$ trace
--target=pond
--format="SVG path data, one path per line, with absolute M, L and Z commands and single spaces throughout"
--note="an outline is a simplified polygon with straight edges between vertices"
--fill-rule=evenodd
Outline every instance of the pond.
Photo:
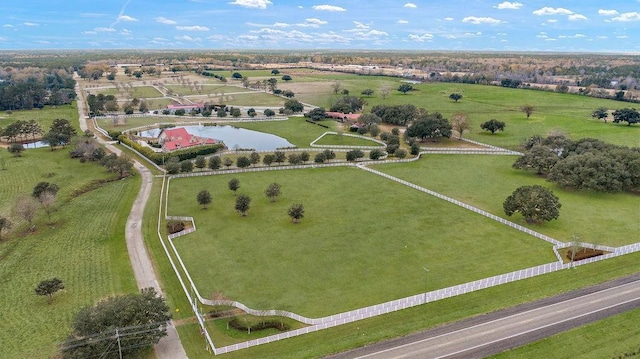
M 268 151 L 275 150 L 279 148 L 296 147 L 284 138 L 271 134 L 229 126 L 182 126 L 191 135 L 207 138 L 211 138 L 223 142 L 229 150 L 237 149 L 254 149 L 260 151 Z M 141 131 L 139 135 L 145 137 L 158 137 L 160 133 L 161 129 L 150 129 L 152 130 Z

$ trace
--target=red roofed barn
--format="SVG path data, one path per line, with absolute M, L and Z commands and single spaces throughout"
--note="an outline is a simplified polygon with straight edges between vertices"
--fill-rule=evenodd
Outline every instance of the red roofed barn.
M 165 150 L 173 150 L 206 144 L 214 144 L 217 142 L 213 139 L 203 138 L 189 134 L 184 127 L 179 127 L 181 128 L 164 129 L 159 136 L 158 141 Z

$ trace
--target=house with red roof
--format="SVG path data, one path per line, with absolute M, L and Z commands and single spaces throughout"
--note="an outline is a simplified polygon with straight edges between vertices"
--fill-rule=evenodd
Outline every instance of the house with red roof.
M 160 134 L 158 138 L 158 142 L 164 150 L 175 150 L 199 145 L 210 144 L 215 144 L 216 140 L 208 138 L 204 138 L 192 135 L 187 132 L 185 128 L 181 127 L 178 128 L 164 129 Z

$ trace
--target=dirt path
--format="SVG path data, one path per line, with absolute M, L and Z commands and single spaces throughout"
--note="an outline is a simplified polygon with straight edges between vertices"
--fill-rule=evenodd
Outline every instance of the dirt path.
M 139 288 L 154 287 L 158 293 L 162 293 L 148 253 L 144 244 L 141 226 L 145 207 L 150 194 L 153 182 L 153 175 L 145 166 L 134 160 L 134 166 L 142 178 L 142 184 L 128 217 L 125 232 L 127 248 L 134 274 Z M 187 357 L 172 320 L 167 327 L 167 335 L 155 347 L 156 354 L 159 359 L 180 359 Z M 78 95 L 78 108 L 81 131 L 88 130 L 86 116 L 84 96 L 78 83 L 75 90 Z M 119 155 L 123 152 L 97 136 L 98 141 L 106 146 L 108 150 Z

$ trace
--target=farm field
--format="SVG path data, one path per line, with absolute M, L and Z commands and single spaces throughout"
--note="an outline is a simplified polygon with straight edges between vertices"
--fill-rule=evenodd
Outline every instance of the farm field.
M 45 132 L 49 130 L 55 119 L 67 119 L 79 134 L 80 130 L 78 123 L 78 114 L 75 102 L 72 102 L 72 104 L 59 106 L 55 109 L 40 109 L 16 111 L 12 111 L 0 113 L 0 128 L 4 128 L 8 125 L 18 120 L 25 121 L 35 120 L 42 128 Z
M 273 172 L 251 173 L 236 175 L 241 181 L 240 193 L 249 194 L 253 199 L 253 207 L 246 218 L 233 211 L 234 194 L 225 187 L 231 175 L 222 175 L 172 180 L 169 195 L 169 215 L 193 215 L 199 230 L 174 241 L 199 289 L 204 296 L 219 296 L 240 301 L 253 308 L 290 310 L 306 316 L 319 317 L 420 293 L 425 290 L 423 266 L 428 266 L 432 274 L 428 289 L 435 289 L 552 261 L 554 257 L 549 244 L 447 203 L 377 176 L 352 168 L 334 168 Z M 304 203 L 307 215 L 299 225 L 292 225 L 285 211 L 294 202 Z M 283 195 L 273 204 L 261 193 L 271 181 L 282 184 Z M 200 210 L 194 196 L 202 189 L 209 189 L 214 200 L 208 210 Z M 459 260 L 466 255 L 472 255 L 475 260 Z M 472 254 L 465 254 L 470 247 Z
M 60 185 L 58 199 L 49 225 L 45 214 L 40 209 L 35 218 L 36 231 L 25 235 L 26 223 L 12 216 L 14 227 L 8 234 L 4 230 L 0 248 L 0 274 L 3 289 L 0 293 L 0 309 L 3 313 L 3 329 L 0 333 L 2 358 L 50 357 L 56 354 L 58 343 L 64 340 L 70 329 L 70 324 L 74 314 L 83 306 L 92 305 L 98 300 L 110 295 L 135 292 L 137 288 L 131 269 L 124 240 L 124 232 L 126 217 L 140 184 L 139 177 L 109 183 L 74 198 L 72 192 L 86 185 L 93 180 L 111 177 L 102 166 L 69 159 L 69 150 L 28 149 L 21 158 L 6 158 L 7 170 L 1 171 L 0 194 L 5 200 L 0 206 L 0 214 L 7 215 L 16 195 L 21 193 L 30 194 L 37 181 L 46 181 Z M 34 288 L 42 280 L 58 276 L 64 283 L 65 289 L 55 295 L 52 303 L 48 304 L 45 298 L 35 295 Z M 19 341 L 15 338 L 29 338 Z
M 567 190 L 550 183 L 530 172 L 512 169 L 511 165 L 518 156 L 462 155 L 423 155 L 421 160 L 403 164 L 388 164 L 375 166 L 376 169 L 470 204 L 539 232 L 543 233 L 563 242 L 571 241 L 574 234 L 584 242 L 614 246 L 619 246 L 638 242 L 638 237 L 630 234 L 640 232 L 640 224 L 636 221 L 628 221 L 625 214 L 637 212 L 638 204 L 637 195 L 625 193 L 612 194 L 583 191 Z M 549 187 L 560 200 L 561 206 L 559 219 L 540 225 L 528 224 L 517 214 L 509 217 L 504 214 L 502 203 L 519 186 L 535 184 Z
M 380 144 L 376 142 L 369 139 L 360 137 L 344 136 L 340 134 L 327 134 L 314 143 L 317 145 L 334 146 L 380 146 Z

